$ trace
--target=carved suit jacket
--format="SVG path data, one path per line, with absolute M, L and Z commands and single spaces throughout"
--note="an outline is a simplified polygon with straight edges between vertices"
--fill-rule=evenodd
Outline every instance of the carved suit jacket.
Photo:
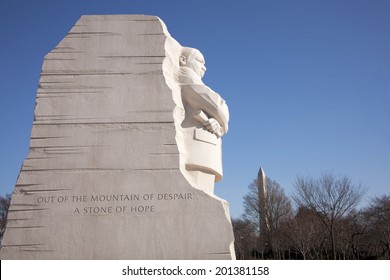
M 185 112 L 185 117 L 182 126 L 185 132 L 189 156 L 185 167 L 189 170 L 197 170 L 214 174 L 215 176 L 215 181 L 220 181 L 223 175 L 222 168 L 222 147 L 221 138 L 210 132 L 204 129 L 202 123 L 195 118 L 196 113 L 201 110 L 206 114 L 208 118 L 213 118 L 217 120 L 221 126 L 224 135 L 228 130 L 229 111 L 225 100 L 218 94 L 205 85 L 192 70 L 186 67 L 181 67 L 179 74 L 179 82 L 181 86 L 181 96 Z

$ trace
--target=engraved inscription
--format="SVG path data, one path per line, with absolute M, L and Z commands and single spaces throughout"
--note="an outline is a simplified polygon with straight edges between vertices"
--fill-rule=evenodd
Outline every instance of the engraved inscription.
M 176 201 L 191 200 L 195 200 L 195 195 L 191 193 L 141 193 L 139 194 L 104 194 L 82 195 L 40 196 L 36 199 L 36 203 L 40 205 L 61 204 L 65 204 L 71 208 L 72 214 L 79 215 L 95 215 L 93 214 L 107 215 L 112 214 L 153 213 L 159 211 L 158 206 L 165 202 L 170 202 L 171 203 Z M 157 206 L 155 202 L 159 202 Z

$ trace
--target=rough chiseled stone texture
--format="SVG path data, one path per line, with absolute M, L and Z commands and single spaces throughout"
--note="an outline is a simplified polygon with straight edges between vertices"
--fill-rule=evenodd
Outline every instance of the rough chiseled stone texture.
M 157 17 L 136 15 L 117 15 L 113 16 L 83 16 L 54 50 L 45 57 L 38 90 L 29 153 L 22 166 L 13 195 L 0 255 L 3 259 L 234 259 L 232 230 L 226 202 L 214 196 L 193 188 L 183 174 L 183 165 L 180 161 L 180 121 L 184 114 L 180 98 L 180 89 L 175 83 L 175 72 L 180 45 L 171 38 L 164 25 Z

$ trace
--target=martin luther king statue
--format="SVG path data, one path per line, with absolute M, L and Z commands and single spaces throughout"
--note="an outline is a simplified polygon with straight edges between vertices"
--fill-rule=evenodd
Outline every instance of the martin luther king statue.
M 181 90 L 181 96 L 185 112 L 185 117 L 182 126 L 184 130 L 185 145 L 188 151 L 185 167 L 194 183 L 196 188 L 212 194 L 214 191 L 214 182 L 220 181 L 223 175 L 222 168 L 222 143 L 221 138 L 228 130 L 229 113 L 227 105 L 224 99 L 217 93 L 204 84 L 202 80 L 206 70 L 204 57 L 200 51 L 193 48 L 183 47 L 179 60 L 180 65 L 178 79 Z

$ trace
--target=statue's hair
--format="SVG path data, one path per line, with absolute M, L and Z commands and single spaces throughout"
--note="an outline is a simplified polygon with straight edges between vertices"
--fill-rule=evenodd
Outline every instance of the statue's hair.
M 197 49 L 188 47 L 187 47 L 183 47 L 181 53 L 181 55 L 187 58 L 188 60 L 189 58 Z

